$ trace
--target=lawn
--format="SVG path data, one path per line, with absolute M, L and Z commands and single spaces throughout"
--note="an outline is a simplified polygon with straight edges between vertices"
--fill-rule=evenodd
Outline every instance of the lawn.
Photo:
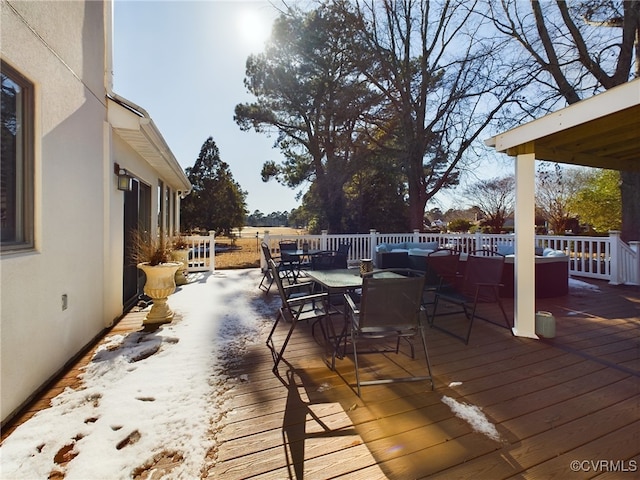
M 218 253 L 215 257 L 215 269 L 256 268 L 260 266 L 260 246 L 265 230 L 267 230 L 274 235 L 286 235 L 290 234 L 293 237 L 303 234 L 305 230 L 300 230 L 287 227 L 245 227 L 240 234 L 234 238 L 220 236 L 216 238 L 216 245 L 231 247 L 230 250 Z

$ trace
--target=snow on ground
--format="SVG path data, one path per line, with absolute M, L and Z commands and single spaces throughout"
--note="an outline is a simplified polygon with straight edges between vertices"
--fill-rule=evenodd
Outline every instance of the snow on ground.
M 493 440 L 500 441 L 500 436 L 496 428 L 486 417 L 479 407 L 477 406 L 459 402 L 448 396 L 442 396 L 442 402 L 445 403 L 450 408 L 455 415 L 470 424 L 474 430 L 487 436 Z
M 578 290 L 598 292 L 600 290 L 598 286 L 582 281 L 569 277 L 569 289 Z
M 51 407 L 40 412 L 10 435 L 0 448 L 0 477 L 15 479 L 49 478 L 51 472 L 60 472 L 67 480 L 120 479 L 149 474 L 155 464 L 173 462 L 170 478 L 199 478 L 214 461 L 217 449 L 216 434 L 224 424 L 230 390 L 239 382 L 252 380 L 245 375 L 241 378 L 228 377 L 226 373 L 236 360 L 241 357 L 247 345 L 263 340 L 265 330 L 272 324 L 276 296 L 265 297 L 257 288 L 261 275 L 258 269 L 216 271 L 178 289 L 168 300 L 176 315 L 174 321 L 151 333 L 135 332 L 125 336 L 117 335 L 102 343 L 82 377 L 84 388 L 80 390 L 67 389 L 53 400 Z

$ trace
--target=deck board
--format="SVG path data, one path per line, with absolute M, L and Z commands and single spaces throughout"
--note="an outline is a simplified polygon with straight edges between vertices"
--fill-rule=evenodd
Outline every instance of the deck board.
M 243 357 L 228 365 L 228 375 L 238 379 L 226 404 L 229 408 L 219 431 L 215 465 L 208 478 L 223 479 L 343 478 L 354 479 L 458 478 L 463 479 L 540 478 L 620 478 L 620 471 L 572 472 L 571 460 L 627 462 L 617 467 L 632 466 L 630 460 L 640 461 L 640 289 L 636 287 L 613 287 L 601 282 L 593 282 L 601 292 L 575 292 L 567 296 L 536 301 L 536 309 L 552 312 L 556 316 L 557 337 L 538 340 L 513 337 L 508 329 L 477 320 L 468 346 L 437 329 L 427 329 L 427 342 L 434 375 L 435 391 L 427 381 L 363 387 L 363 398 L 356 397 L 353 356 L 337 360 L 335 372 L 326 366 L 324 346 L 311 336 L 311 326 L 303 322 L 296 327 L 276 377 L 270 352 L 263 342 L 250 346 Z M 384 375 L 425 374 L 426 364 L 419 347 L 413 360 L 406 354 L 362 355 L 362 374 L 372 379 Z M 444 395 L 464 404 L 477 405 L 501 436 L 497 441 L 475 430 L 467 421 L 457 417 L 443 401 Z M 44 407 L 64 386 L 74 386 L 84 358 L 53 384 L 49 392 L 26 409 L 23 419 Z M 142 319 L 132 314 L 114 333 L 136 330 Z M 290 325 L 281 321 L 273 337 L 279 349 Z M 452 328 L 465 329 L 464 317 L 449 316 L 446 321 Z M 513 299 L 503 300 L 508 313 L 513 311 Z

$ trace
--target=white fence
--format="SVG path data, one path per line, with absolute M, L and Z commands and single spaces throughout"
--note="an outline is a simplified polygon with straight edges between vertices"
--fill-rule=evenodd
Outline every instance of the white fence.
M 570 257 L 569 268 L 572 276 L 606 280 L 613 284 L 640 285 L 640 242 L 631 242 L 628 246 L 620 238 L 620 232 L 614 231 L 607 237 L 570 236 L 536 235 L 536 246 L 562 251 Z M 325 231 L 320 235 L 270 235 L 266 229 L 263 238 L 274 254 L 279 253 L 279 242 L 283 240 L 296 240 L 301 249 L 303 242 L 307 242 L 310 250 L 337 250 L 339 243 L 351 243 L 348 262 L 354 265 L 364 258 L 375 258 L 375 246 L 382 243 L 417 242 L 428 242 L 437 241 L 441 248 L 452 248 L 465 253 L 479 249 L 496 249 L 497 245 L 514 244 L 516 236 L 497 234 L 421 233 L 417 230 L 412 233 L 403 233 L 383 234 L 373 230 L 368 234 L 346 234 L 330 235 Z M 266 269 L 265 259 L 261 258 L 261 268 Z
M 196 272 L 211 271 L 215 270 L 215 239 L 214 232 L 210 232 L 210 236 L 187 236 L 186 238 L 189 248 L 188 273 Z

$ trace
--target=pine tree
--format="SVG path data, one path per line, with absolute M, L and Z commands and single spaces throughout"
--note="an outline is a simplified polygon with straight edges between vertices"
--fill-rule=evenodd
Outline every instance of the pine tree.
M 228 164 L 221 160 L 219 150 L 211 136 L 204 143 L 194 166 L 186 169 L 186 173 L 193 187 L 192 192 L 181 203 L 181 217 L 183 226 L 188 230 L 197 229 L 213 230 L 218 234 L 229 234 L 233 228 L 243 227 L 246 214 L 246 194 L 233 178 Z

